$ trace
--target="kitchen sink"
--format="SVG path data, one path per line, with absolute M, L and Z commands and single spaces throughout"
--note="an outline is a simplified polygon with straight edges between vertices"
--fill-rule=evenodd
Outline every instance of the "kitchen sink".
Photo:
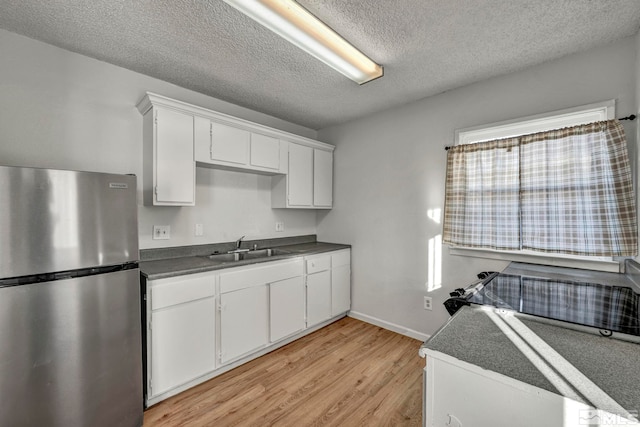
M 246 259 L 254 259 L 258 258 L 289 254 L 289 252 L 278 249 L 267 248 L 269 249 L 261 249 L 242 253 L 241 255 Z
M 241 261 L 240 254 L 241 253 L 221 253 L 219 254 L 214 254 L 207 256 L 211 261 L 220 262 L 220 263 Z
M 223 253 L 210 255 L 206 257 L 212 261 L 222 263 L 243 261 L 244 260 L 250 260 L 289 254 L 290 252 L 279 249 L 268 248 L 264 249 L 254 250 L 248 251 Z

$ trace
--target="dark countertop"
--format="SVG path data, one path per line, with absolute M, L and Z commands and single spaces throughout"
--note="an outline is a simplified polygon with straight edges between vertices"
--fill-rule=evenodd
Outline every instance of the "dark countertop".
M 506 333 L 515 332 L 517 342 L 520 338 L 540 357 L 564 378 L 581 388 L 594 384 L 607 394 L 623 408 L 630 410 L 640 410 L 640 344 L 606 337 L 591 333 L 567 328 L 528 316 L 485 306 L 466 306 L 461 309 L 435 334 L 423 345 L 422 354 L 441 353 L 490 371 L 498 373 L 557 394 L 564 395 L 531 361 L 531 355 L 527 356 Z M 601 404 L 599 408 L 614 413 L 621 412 Z M 596 406 L 585 397 L 582 402 Z M 574 367 L 582 376 L 575 374 Z
M 241 266 L 281 260 L 350 248 L 350 245 L 311 241 L 303 241 L 311 239 L 299 239 L 295 241 L 281 241 L 274 245 L 272 240 L 269 245 L 262 244 L 257 247 L 262 248 L 266 247 L 279 249 L 290 253 L 260 258 L 229 262 L 215 262 L 210 260 L 205 256 L 217 250 L 222 253 L 226 252 L 210 245 L 206 247 L 196 247 L 178 248 L 170 250 L 151 250 L 160 256 L 175 255 L 171 257 L 152 259 L 148 259 L 149 255 L 142 257 L 143 261 L 139 263 L 141 273 L 150 280 L 223 269 Z M 254 243 L 250 242 L 245 243 L 250 247 Z

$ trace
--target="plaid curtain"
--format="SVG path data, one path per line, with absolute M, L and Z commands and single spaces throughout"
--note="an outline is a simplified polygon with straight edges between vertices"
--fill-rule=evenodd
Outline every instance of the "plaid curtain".
M 519 139 L 512 138 L 481 143 L 460 145 L 452 148 L 448 151 L 445 202 L 443 242 L 459 246 L 508 250 L 520 249 L 519 210 Z
M 457 246 L 512 250 L 525 249 L 544 252 L 574 254 L 590 256 L 635 256 L 637 252 L 637 226 L 632 177 L 623 128 L 618 120 L 610 120 L 513 138 L 452 147 L 448 154 L 443 242 Z

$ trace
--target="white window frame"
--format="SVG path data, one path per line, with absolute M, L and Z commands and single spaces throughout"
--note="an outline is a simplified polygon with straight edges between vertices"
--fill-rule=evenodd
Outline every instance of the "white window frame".
M 609 120 L 615 118 L 615 99 L 574 107 L 516 119 L 461 129 L 455 131 L 455 145 L 471 144 L 480 142 L 529 134 L 599 121 Z M 620 272 L 622 263 L 612 257 L 591 257 L 572 255 L 542 253 L 528 250 L 511 251 L 476 248 L 465 248 L 453 246 L 449 248 L 450 254 L 508 261 L 514 261 L 614 272 Z

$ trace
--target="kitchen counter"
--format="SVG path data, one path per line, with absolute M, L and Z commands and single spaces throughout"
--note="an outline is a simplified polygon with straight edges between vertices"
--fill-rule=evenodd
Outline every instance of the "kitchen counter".
M 289 253 L 267 257 L 221 263 L 209 260 L 207 256 L 215 252 L 224 253 L 235 248 L 229 244 L 201 245 L 185 247 L 147 250 L 141 251 L 140 271 L 147 279 L 151 280 L 188 274 L 198 273 L 274 261 L 350 248 L 350 245 L 314 241 L 316 236 L 302 236 L 299 237 L 258 241 L 245 241 L 243 246 L 251 247 L 256 243 L 259 249 L 264 248 L 276 248 Z
M 630 411 L 640 411 L 640 347 L 637 343 L 610 338 L 591 333 L 566 328 L 556 323 L 488 306 L 466 306 L 461 309 L 435 334 L 421 348 L 421 355 L 433 354 L 437 358 L 439 353 L 488 370 L 613 413 L 620 413 L 620 407 Z M 606 393 L 615 403 L 607 399 L 593 398 L 593 390 Z M 569 392 L 557 380 L 558 376 L 571 386 Z

